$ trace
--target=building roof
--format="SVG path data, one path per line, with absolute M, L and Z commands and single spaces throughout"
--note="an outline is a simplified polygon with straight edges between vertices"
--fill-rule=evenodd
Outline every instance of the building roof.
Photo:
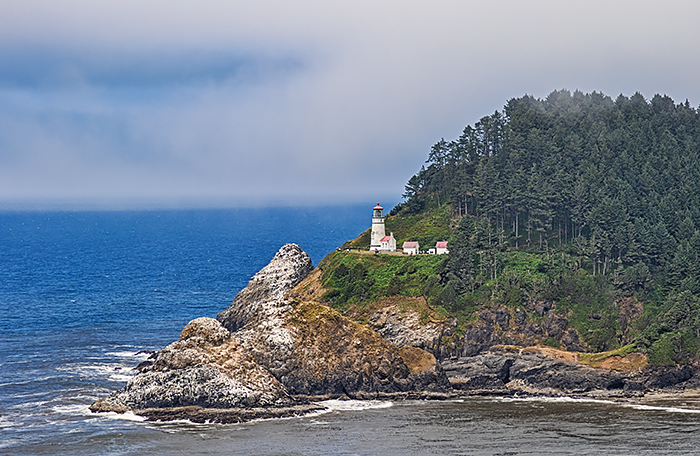
M 438 241 L 436 244 L 436 248 L 447 248 L 447 241 Z
M 418 242 L 416 241 L 407 241 L 403 243 L 403 248 L 418 248 Z
M 389 235 L 385 236 L 379 241 L 382 242 L 388 242 L 390 240 L 391 236 L 387 236 Z
M 374 210 L 383 210 L 383 207 L 380 206 L 378 202 L 377 204 L 374 208 Z

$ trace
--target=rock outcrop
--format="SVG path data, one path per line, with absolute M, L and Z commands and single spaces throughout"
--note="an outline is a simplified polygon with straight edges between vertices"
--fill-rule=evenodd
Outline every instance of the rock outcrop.
M 232 305 L 218 314 L 217 318 L 228 330 L 233 332 L 244 326 L 254 317 L 266 316 L 266 307 L 274 307 L 276 303 L 282 300 L 285 294 L 293 288 L 300 282 L 314 269 L 310 258 L 297 244 L 286 244 L 279 250 L 270 263 L 253 276 L 246 287 L 235 297 Z
M 549 338 L 556 340 L 567 350 L 584 352 L 588 350 L 580 339 L 579 335 L 575 329 L 570 327 L 566 317 L 557 313 L 551 301 L 530 303 L 525 310 L 518 308 L 509 308 L 502 306 L 487 307 L 479 312 L 477 321 L 466 327 L 462 336 L 451 338 L 448 344 L 443 344 L 437 354 L 439 359 L 447 359 L 455 357 L 469 357 L 478 355 L 496 345 L 517 345 L 522 347 L 533 346 L 542 343 Z M 528 313 L 540 318 L 528 318 Z
M 299 299 L 299 293 L 289 293 L 313 268 L 309 256 L 293 243 L 282 247 L 270 263 L 251 279 L 247 287 L 238 294 L 231 305 L 214 319 L 204 317 L 193 320 L 182 331 L 180 339 L 159 352 L 151 365 L 140 365 L 140 373 L 115 393 L 94 403 L 90 410 L 97 412 L 131 410 L 154 419 L 173 419 L 187 417 L 196 420 L 227 422 L 273 416 L 287 416 L 318 408 L 308 402 L 309 397 L 367 397 L 384 395 L 429 392 L 438 393 L 450 388 L 447 378 L 433 355 L 414 347 L 399 348 L 391 344 L 370 328 L 352 321 L 316 301 Z
M 566 395 L 596 397 L 636 397 L 654 389 L 674 387 L 690 379 L 694 375 L 689 367 L 674 367 L 637 370 L 618 370 L 590 367 L 577 361 L 578 354 L 546 348 L 534 347 L 495 346 L 487 351 L 475 356 L 459 358 L 443 362 L 443 367 L 454 389 L 472 394 L 522 394 L 555 396 Z
M 125 387 L 108 397 L 98 401 L 91 406 L 92 411 L 117 411 L 192 406 L 208 408 L 261 407 L 278 407 L 294 405 L 294 401 L 283 386 L 267 371 L 255 363 L 252 357 L 230 333 L 215 319 L 203 317 L 191 321 L 182 331 L 180 339 L 159 352 L 153 364 L 143 368 L 137 376 L 129 381 Z
M 139 374 L 110 396 L 96 402 L 89 408 L 96 412 L 131 410 L 150 419 L 190 419 L 197 422 L 234 422 L 263 417 L 293 416 L 320 408 L 310 400 L 331 397 L 368 398 L 400 398 L 445 397 L 451 394 L 500 394 L 583 395 L 599 397 L 638 396 L 649 390 L 689 384 L 700 386 L 692 368 L 680 367 L 619 371 L 609 368 L 594 368 L 582 364 L 577 353 L 541 347 L 522 348 L 550 336 L 559 340 L 568 348 L 580 351 L 580 340 L 563 315 L 556 314 L 551 303 L 538 303 L 528 310 L 541 316 L 536 324 L 528 321 L 523 310 L 500 307 L 482 309 L 478 322 L 468 327 L 464 334 L 455 335 L 452 320 L 421 323 L 420 314 L 393 305 L 379 310 L 370 316 L 368 325 L 353 321 L 321 303 L 323 288 L 308 256 L 295 244 L 286 244 L 216 319 L 204 317 L 191 321 L 181 332 L 180 338 L 137 367 Z M 639 309 L 630 305 L 623 309 L 633 320 Z
M 253 277 L 247 287 L 237 296 L 232 305 L 217 317 L 253 356 L 257 363 L 269 371 L 294 395 L 333 395 L 344 394 L 351 396 L 367 393 L 396 393 L 410 391 L 441 391 L 450 386 L 439 364 L 431 354 L 421 350 L 403 351 L 385 340 L 370 328 L 352 321 L 315 300 L 305 300 L 300 292 L 290 292 L 310 271 L 310 261 L 305 253 L 295 245 L 287 245 L 281 249 L 270 264 Z
M 369 318 L 368 325 L 375 330 L 387 341 L 399 347 L 417 347 L 436 354 L 439 349 L 443 335 L 451 335 L 452 328 L 449 321 L 420 323 L 420 312 L 400 308 L 396 305 L 390 305 L 379 310 Z M 424 300 L 423 298 L 413 298 Z

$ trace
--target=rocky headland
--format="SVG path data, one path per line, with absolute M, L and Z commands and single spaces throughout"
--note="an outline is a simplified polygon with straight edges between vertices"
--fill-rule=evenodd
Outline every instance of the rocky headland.
M 541 303 L 542 322 L 537 328 L 505 308 L 484 309 L 472 330 L 457 337 L 453 320 L 422 322 L 420 316 L 390 302 L 361 323 L 325 305 L 319 271 L 313 267 L 307 254 L 294 244 L 286 244 L 215 319 L 203 317 L 191 321 L 182 331 L 179 339 L 154 355 L 152 360 L 139 366 L 139 373 L 121 389 L 91 405 L 92 412 L 132 412 L 156 420 L 189 419 L 196 422 L 239 422 L 251 419 L 299 415 L 322 408 L 313 401 L 332 398 L 373 399 L 431 398 L 438 399 L 470 394 L 491 395 L 561 395 L 614 398 L 636 398 L 653 391 L 694 389 L 700 387 L 693 367 L 648 368 L 642 354 L 611 356 L 598 363 L 578 352 L 581 347 L 578 336 L 562 319 Z M 545 335 L 555 334 L 568 350 L 529 346 Z
M 374 330 L 351 320 L 313 299 L 314 294 L 300 283 L 313 269 L 309 256 L 293 243 L 283 246 L 269 264 L 252 278 L 246 288 L 239 293 L 230 307 L 218 314 L 217 319 L 204 317 L 193 320 L 183 330 L 179 339 L 158 352 L 151 364 L 140 366 L 140 372 L 121 389 L 91 406 L 93 412 L 132 412 L 154 419 L 170 419 L 187 418 L 196 421 L 232 422 L 262 417 L 287 416 L 318 409 L 313 400 L 335 397 L 361 398 L 422 397 L 440 396 L 450 390 L 449 381 L 433 354 L 415 347 L 398 347 L 386 341 Z

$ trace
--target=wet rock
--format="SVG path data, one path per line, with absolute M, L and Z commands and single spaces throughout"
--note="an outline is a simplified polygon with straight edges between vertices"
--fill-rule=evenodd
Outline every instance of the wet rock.
M 135 367 L 134 366 L 134 370 L 141 372 L 142 371 L 148 367 L 152 365 L 153 365 L 153 361 L 149 360 L 147 360 L 140 363 Z
M 257 419 L 281 418 L 299 416 L 312 412 L 324 410 L 324 407 L 313 404 L 306 404 L 284 407 L 258 407 L 236 408 L 225 408 L 221 409 L 192 406 L 165 408 L 152 408 L 135 410 L 136 414 L 147 417 L 149 421 L 189 420 L 195 423 L 220 423 L 224 424 L 245 422 Z
M 663 388 L 667 388 L 689 380 L 693 375 L 693 370 L 687 366 L 682 367 L 675 367 L 654 369 L 649 376 L 645 383 L 645 387 L 654 389 Z

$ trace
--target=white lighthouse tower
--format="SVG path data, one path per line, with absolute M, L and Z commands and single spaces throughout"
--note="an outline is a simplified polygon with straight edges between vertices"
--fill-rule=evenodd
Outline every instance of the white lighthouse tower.
M 383 209 L 378 203 L 373 209 L 371 233 L 370 251 L 395 252 L 396 250 L 396 241 L 392 233 L 387 237 L 385 233 L 385 227 L 383 213 Z

